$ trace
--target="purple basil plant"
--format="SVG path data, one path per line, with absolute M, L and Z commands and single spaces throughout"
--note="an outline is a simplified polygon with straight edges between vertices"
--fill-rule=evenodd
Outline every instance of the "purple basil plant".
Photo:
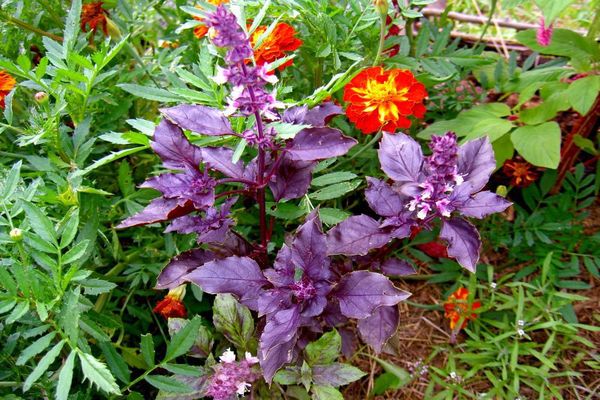
M 382 217 L 378 221 L 366 215 L 352 216 L 333 228 L 328 234 L 328 254 L 361 255 L 367 254 L 370 250 L 384 246 L 391 240 L 410 236 L 412 227 L 431 229 L 434 221 L 441 220 L 440 238 L 448 242 L 448 255 L 454 258 L 465 268 L 474 273 L 478 261 L 481 242 L 477 229 L 463 217 L 481 218 L 504 210 L 512 203 L 489 191 L 482 191 L 496 165 L 493 150 L 487 138 L 476 139 L 459 146 L 455 133 L 449 132 L 443 135 L 432 137 L 429 146 L 432 154 L 424 157 L 420 144 L 405 134 L 383 134 L 378 154 L 382 169 L 392 182 L 388 183 L 375 178 L 367 178 L 368 186 L 365 192 L 366 200 L 373 211 Z

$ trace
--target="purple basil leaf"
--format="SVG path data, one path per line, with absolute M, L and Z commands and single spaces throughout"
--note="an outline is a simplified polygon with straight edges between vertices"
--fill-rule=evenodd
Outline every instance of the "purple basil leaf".
M 392 134 L 384 133 L 380 145 L 378 152 L 381 168 L 387 175 L 395 181 L 400 183 L 417 181 L 420 173 L 423 162 L 423 154 L 420 146 L 415 140 L 404 134 L 400 133 Z
M 322 281 L 314 284 L 316 292 L 315 296 L 309 299 L 305 299 L 303 302 L 303 307 L 301 315 L 303 317 L 314 317 L 322 314 L 328 302 L 328 298 L 327 297 L 331 290 L 332 289 L 331 284 Z M 329 271 L 327 271 L 327 275 L 329 275 Z
M 305 124 L 306 115 L 308 111 L 308 107 L 305 105 L 301 106 L 294 106 L 287 109 L 283 112 L 282 118 L 282 122 L 287 123 L 299 125 Z
M 279 311 L 269 316 L 259 342 L 259 355 L 260 363 L 264 378 L 269 384 L 277 371 L 283 366 L 291 361 L 294 355 L 294 350 L 297 339 L 300 322 L 299 307 L 295 306 L 291 308 Z
M 350 318 L 354 318 L 363 319 L 369 317 L 378 308 L 382 306 L 392 306 L 408 298 L 410 293 L 396 288 L 388 278 L 381 274 L 367 271 L 356 271 L 347 274 L 342 277 L 335 289 L 334 296 L 338 299 L 342 314 Z
M 188 130 L 201 134 L 218 136 L 223 135 L 231 135 L 233 132 L 229 121 L 220 110 L 202 105 L 192 105 L 184 104 L 173 107 L 160 109 L 162 114 L 182 128 Z
M 194 210 L 194 207 L 191 201 L 187 201 L 184 205 L 179 205 L 179 199 L 167 199 L 160 197 L 153 200 L 140 212 L 128 218 L 120 223 L 116 228 L 119 229 L 156 223 L 179 217 L 188 214 Z
M 294 282 L 295 266 L 292 259 L 292 252 L 290 247 L 285 244 L 283 244 L 276 257 L 274 264 L 274 268 L 264 270 L 264 274 L 269 281 L 276 287 L 286 286 L 290 285 Z
M 340 328 L 338 331 L 342 339 L 342 347 L 341 352 L 347 359 L 351 358 L 355 354 L 357 346 L 356 335 L 352 330 L 345 328 Z
M 265 315 L 270 314 L 276 311 L 281 309 L 288 308 L 292 305 L 291 301 L 292 295 L 291 291 L 287 290 L 274 289 L 270 290 L 263 290 L 260 294 L 258 301 L 258 309 L 259 317 Z
M 149 179 L 140 186 L 142 188 L 152 188 L 161 192 L 165 198 L 179 198 L 181 205 L 188 201 L 193 201 L 195 208 L 202 209 L 209 207 L 215 203 L 214 191 L 215 181 L 209 177 L 198 172 L 187 171 L 186 173 L 174 174 L 167 173 L 156 176 Z
M 324 280 L 328 279 L 330 275 L 329 266 L 329 260 L 327 256 L 327 240 L 321 229 L 321 222 L 318 217 L 316 209 L 307 216 L 304 224 L 299 227 L 291 246 L 291 254 L 294 265 L 302 269 L 304 273 L 314 280 Z
M 371 316 L 364 319 L 359 320 L 357 325 L 362 338 L 369 345 L 379 354 L 382 350 L 384 345 L 396 332 L 399 322 L 399 314 L 398 307 L 394 305 L 395 306 L 383 306 L 376 309 Z
M 268 283 L 256 262 L 250 258 L 246 257 L 241 257 L 233 256 L 224 259 L 216 260 L 207 263 L 185 276 L 185 280 L 193 283 L 201 287 L 203 291 L 213 294 L 224 293 L 229 293 L 234 295 L 238 298 L 240 302 L 246 305 L 253 310 L 257 310 L 257 301 L 258 295 L 262 287 Z
M 282 154 L 284 158 L 276 171 L 273 175 L 269 183 L 269 187 L 273 194 L 275 201 L 295 199 L 304 196 L 307 192 L 312 179 L 312 171 L 317 163 L 310 161 L 295 161 L 290 159 L 287 154 Z
M 340 156 L 345 154 L 358 142 L 354 139 L 343 135 L 339 130 L 325 127 L 317 127 L 313 128 L 306 128 L 300 131 L 291 142 L 287 149 L 290 160 L 304 161 L 315 161 Z
M 340 254 L 349 255 L 363 255 L 372 249 L 381 247 L 391 240 L 390 234 L 381 229 L 379 222 L 366 215 L 360 215 L 356 216 L 352 216 L 338 224 L 328 232 L 327 239 L 327 251 L 329 255 L 336 255 Z
M 402 195 L 393 190 L 392 187 L 383 181 L 375 178 L 367 177 L 368 185 L 365 194 L 366 199 L 371 209 L 381 216 L 388 217 L 398 215 L 401 211 L 405 209 L 406 202 Z
M 247 256 L 254 250 L 250 243 L 240 237 L 229 230 L 226 235 L 223 241 L 219 243 L 209 243 L 209 249 L 215 253 L 219 258 L 225 258 L 231 256 Z
M 439 237 L 448 243 L 448 255 L 456 259 L 459 264 L 470 271 L 475 272 L 477 262 L 479 258 L 479 251 L 481 244 L 480 236 L 476 228 L 471 224 L 465 220 L 460 218 L 453 218 L 443 222 Z
M 213 252 L 201 249 L 195 249 L 180 254 L 172 259 L 162 270 L 157 279 L 155 289 L 170 289 L 180 285 L 185 282 L 184 276 L 190 272 L 206 263 L 215 259 L 215 255 Z
M 383 273 L 387 275 L 398 276 L 406 276 L 411 275 L 415 273 L 414 269 L 411 264 L 406 261 L 395 258 L 389 258 L 382 263 L 380 267 Z
M 465 182 L 470 182 L 473 188 L 473 193 L 480 191 L 487 183 L 491 174 L 494 170 L 496 165 L 493 148 L 487 137 L 483 137 L 475 140 L 470 141 L 459 147 L 458 154 L 458 174 L 462 175 Z
M 232 163 L 234 150 L 223 147 L 205 147 L 201 149 L 204 162 L 209 168 L 216 170 L 231 178 L 244 178 L 244 168 L 242 162 Z
M 171 169 L 197 169 L 202 160 L 201 149 L 190 143 L 178 126 L 166 120 L 162 120 L 156 128 L 154 134 L 151 144 L 152 148 L 159 156 L 162 160 L 165 167 Z
M 310 125 L 314 127 L 320 127 L 325 126 L 332 117 L 344 113 L 341 107 L 331 102 L 323 103 L 309 110 L 307 106 L 300 106 L 292 107 L 284 111 L 282 119 L 283 122 L 295 124 L 303 124 Z
M 366 375 L 366 373 L 355 367 L 348 364 L 338 363 L 336 362 L 328 365 L 321 365 L 313 366 L 312 371 L 313 382 L 317 385 L 330 385 L 334 387 L 337 387 L 351 383 Z
M 464 216 L 477 218 L 481 219 L 490 214 L 501 212 L 508 208 L 512 203 L 500 196 L 489 191 L 483 191 L 474 195 L 473 197 L 468 199 L 459 209 L 460 213 Z

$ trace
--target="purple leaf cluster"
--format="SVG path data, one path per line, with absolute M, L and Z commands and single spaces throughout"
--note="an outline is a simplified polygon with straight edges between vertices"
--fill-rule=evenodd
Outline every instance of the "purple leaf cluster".
M 332 326 L 349 318 L 359 319 L 359 331 L 367 342 L 379 350 L 395 331 L 398 323 L 398 311 L 395 305 L 407 298 L 410 294 L 395 287 L 389 279 L 382 274 L 368 271 L 340 272 L 327 254 L 327 237 L 323 233 L 317 213 L 313 211 L 298 229 L 295 236 L 287 241 L 279 251 L 272 267 L 263 270 L 255 260 L 249 257 L 232 256 L 211 261 L 192 270 L 178 279 L 195 283 L 208 293 L 228 293 L 234 295 L 239 301 L 265 318 L 265 323 L 259 344 L 259 359 L 265 377 L 269 382 L 279 368 L 291 362 L 298 353 L 300 340 L 305 332 L 321 332 L 324 326 Z
M 482 191 L 495 167 L 494 153 L 488 138 L 477 139 L 458 146 L 455 133 L 448 132 L 440 136 L 433 136 L 429 145 L 432 155 L 424 156 L 421 147 L 415 140 L 404 134 L 384 134 L 378 153 L 382 170 L 391 179 L 391 183 L 374 178 L 367 178 L 368 186 L 364 194 L 371 209 L 382 218 L 377 220 L 365 215 L 353 216 L 344 221 L 329 232 L 328 254 L 360 255 L 387 244 L 390 240 L 408 237 L 413 227 L 431 228 L 434 221 L 441 220 L 440 237 L 448 242 L 448 254 L 470 271 L 474 273 L 479 256 L 481 242 L 477 229 L 463 217 L 481 218 L 504 210 L 512 203 L 489 191 Z

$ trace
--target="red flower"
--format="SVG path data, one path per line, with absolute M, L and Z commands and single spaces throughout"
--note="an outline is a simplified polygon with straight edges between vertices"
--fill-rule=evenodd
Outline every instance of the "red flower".
M 428 256 L 438 258 L 448 258 L 447 246 L 439 242 L 433 241 L 427 243 L 416 245 L 416 248 L 428 255 Z
M 371 67 L 362 71 L 357 75 L 344 87 L 344 99 L 348 104 L 346 115 L 364 134 L 373 134 L 381 129 L 389 132 L 393 132 L 400 128 L 410 128 L 411 122 L 407 116 L 423 117 L 426 110 L 422 100 L 428 95 L 423 84 L 416 80 L 412 73 L 408 70 L 398 69 L 385 70 L 381 67 Z
M 4 99 L 16 85 L 16 80 L 9 74 L 5 71 L 0 70 L 0 109 L 5 109 L 5 104 Z
M 84 4 L 82 7 L 81 18 L 80 23 L 82 31 L 87 32 L 87 27 L 89 24 L 89 29 L 95 34 L 100 27 L 105 36 L 109 36 L 108 27 L 108 23 L 107 16 L 109 15 L 108 11 L 103 8 L 103 1 L 91 2 L 93 3 Z
M 204 25 L 202 24 L 195 27 L 193 32 L 195 36 L 199 39 L 203 38 L 208 32 L 208 28 Z M 218 6 L 229 2 L 229 0 L 207 0 L 207 2 L 213 5 Z M 203 21 L 203 18 L 195 16 L 193 18 L 198 21 Z M 202 9 L 201 7 L 197 6 L 198 9 Z
M 166 319 L 171 318 L 184 318 L 187 316 L 187 312 L 182 300 L 185 295 L 185 285 L 170 289 L 167 295 L 161 300 L 157 304 L 152 311 L 161 315 Z
M 476 320 L 477 314 L 472 312 L 481 307 L 481 303 L 478 301 L 474 301 L 469 309 L 468 299 L 469 291 L 466 289 L 461 287 L 448 297 L 448 298 L 444 305 L 445 313 L 445 318 L 449 319 L 450 323 L 450 328 L 454 329 L 462 317 L 463 321 L 460 329 L 464 329 L 466 326 L 469 320 Z
M 524 188 L 528 186 L 534 182 L 538 179 L 539 175 L 538 171 L 529 163 L 525 161 L 511 160 L 507 160 L 504 164 L 502 170 L 505 175 L 510 178 L 510 184 L 513 186 Z
M 273 30 L 254 51 L 254 55 L 257 65 L 262 65 L 266 63 L 271 63 L 286 56 L 290 52 L 297 50 L 303 43 L 303 41 L 295 37 L 297 33 L 293 27 L 285 23 L 278 23 Z M 255 47 L 262 34 L 267 30 L 267 26 L 258 26 L 250 37 L 251 47 Z M 293 64 L 293 60 L 289 60 L 278 67 L 280 71 Z

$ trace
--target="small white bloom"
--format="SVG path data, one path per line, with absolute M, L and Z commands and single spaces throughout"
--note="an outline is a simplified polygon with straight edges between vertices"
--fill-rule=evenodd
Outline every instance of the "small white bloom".
M 213 77 L 212 78 L 213 81 L 218 84 L 221 85 L 226 83 L 228 79 L 225 73 L 226 70 L 224 68 L 218 67 L 217 68 L 217 72 L 215 76 Z
M 519 327 L 523 327 L 525 325 L 525 321 L 523 320 L 519 320 L 518 319 L 517 324 Z
M 454 179 L 456 183 L 457 186 L 462 184 L 464 181 L 464 180 L 463 176 L 459 174 L 455 174 Z
M 235 362 L 236 358 L 236 357 L 235 353 L 228 348 L 227 348 L 224 353 L 220 356 L 220 361 L 226 363 L 230 363 Z
M 427 215 L 427 209 L 423 208 L 417 213 L 417 218 L 421 219 L 425 219 Z
M 497 283 L 493 282 L 490 283 L 490 287 L 493 291 L 494 290 L 497 288 Z
M 251 386 L 250 384 L 245 382 L 242 382 L 237 385 L 237 392 L 235 392 L 239 395 L 244 395 L 246 392 Z
M 525 335 L 525 331 L 523 329 L 519 329 L 518 328 L 517 333 L 519 336 L 520 337 L 524 336 Z
M 249 352 L 246 352 L 245 355 L 246 361 L 251 364 L 255 364 L 259 362 L 259 360 L 257 357 L 251 356 L 253 355 Z

